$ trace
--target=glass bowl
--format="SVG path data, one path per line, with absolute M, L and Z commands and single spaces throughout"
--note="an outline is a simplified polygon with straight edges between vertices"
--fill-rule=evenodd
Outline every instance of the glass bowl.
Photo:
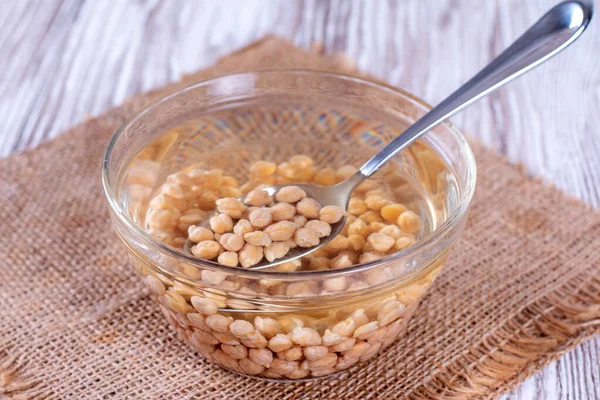
M 422 224 L 414 234 L 415 243 L 392 254 L 340 269 L 313 268 L 288 271 L 233 268 L 193 257 L 182 251 L 183 239 L 177 230 L 185 231 L 195 216 L 178 209 L 186 206 L 185 199 L 165 198 L 171 208 L 168 215 L 175 227 L 171 230 L 150 229 L 146 220 L 156 194 L 169 175 L 190 167 L 205 169 L 213 188 L 195 192 L 194 204 L 204 201 L 214 204 L 214 193 L 237 193 L 235 179 L 242 184 L 252 164 L 261 159 L 281 163 L 298 154 L 309 155 L 319 168 L 353 165 L 357 167 L 429 109 L 427 104 L 404 91 L 358 78 L 316 71 L 293 70 L 252 72 L 223 76 L 195 84 L 169 95 L 141 111 L 117 131 L 108 145 L 103 163 L 103 183 L 115 229 L 128 250 L 134 266 L 169 322 L 183 340 L 202 356 L 231 371 L 260 378 L 282 380 L 312 379 L 340 372 L 380 354 L 397 339 L 417 310 L 418 304 L 440 272 L 450 250 L 463 228 L 475 185 L 475 160 L 466 140 L 450 123 L 442 124 L 396 157 L 371 180 L 385 188 L 396 200 L 421 216 Z

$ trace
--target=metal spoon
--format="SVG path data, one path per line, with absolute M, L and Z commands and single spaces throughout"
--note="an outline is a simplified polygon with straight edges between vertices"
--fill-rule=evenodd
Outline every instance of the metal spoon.
M 322 205 L 336 205 L 346 209 L 352 192 L 355 187 L 374 173 L 397 153 L 407 147 L 424 134 L 450 117 L 496 89 L 547 60 L 568 46 L 582 34 L 591 20 L 593 8 L 592 1 L 580 0 L 562 2 L 550 10 L 515 42 L 481 71 L 403 132 L 363 165 L 357 173 L 342 182 L 332 186 L 323 186 L 304 184 L 297 185 Z M 294 248 L 284 257 L 270 263 L 265 259 L 250 269 L 259 269 L 271 267 L 307 255 L 328 243 L 341 231 L 345 223 L 345 218 L 332 226 L 332 233 L 320 241 L 319 245 L 309 248 Z M 271 196 L 285 185 L 264 188 Z M 192 244 L 188 239 L 184 249 L 189 252 Z

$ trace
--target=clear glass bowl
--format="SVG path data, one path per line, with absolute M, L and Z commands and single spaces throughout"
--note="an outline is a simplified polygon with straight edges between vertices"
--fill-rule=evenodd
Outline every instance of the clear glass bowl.
M 374 179 L 385 184 L 400 200 L 413 201 L 412 207 L 423 216 L 424 224 L 414 245 L 380 259 L 342 269 L 287 272 L 246 270 L 197 259 L 147 233 L 145 221 L 149 201 L 168 175 L 191 165 L 221 170 L 241 180 L 254 161 L 265 159 L 279 163 L 296 154 L 309 154 L 321 167 L 351 164 L 357 167 L 429 109 L 423 101 L 401 90 L 357 78 L 328 73 L 301 70 L 252 72 L 229 75 L 198 83 L 167 96 L 134 116 L 115 133 L 107 148 L 103 164 L 103 183 L 115 229 L 128 249 L 136 269 L 158 303 L 164 315 L 183 340 L 204 357 L 232 371 L 261 378 L 284 380 L 308 379 L 333 374 L 370 359 L 394 342 L 410 321 L 422 297 L 439 274 L 449 252 L 463 228 L 475 185 L 475 164 L 473 154 L 463 136 L 448 123 L 438 127 L 392 160 Z M 326 282 L 344 282 L 345 290 L 334 292 L 322 290 Z

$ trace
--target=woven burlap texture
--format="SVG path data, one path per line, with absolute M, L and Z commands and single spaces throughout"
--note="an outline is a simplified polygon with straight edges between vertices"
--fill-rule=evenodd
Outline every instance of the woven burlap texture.
M 328 57 L 299 49 L 282 39 L 269 37 L 220 60 L 214 67 L 184 78 L 182 82 L 132 99 L 124 105 L 80 125 L 36 149 L 0 161 L 0 393 L 16 398 L 87 399 L 98 398 L 133 399 L 248 399 L 335 398 L 344 399 L 395 398 L 496 398 L 586 338 L 600 332 L 600 216 L 596 211 L 529 177 L 494 153 L 474 144 L 478 167 L 478 185 L 468 223 L 443 272 L 421 304 L 405 335 L 374 361 L 333 378 L 294 384 L 267 383 L 227 372 L 203 360 L 175 336 L 129 264 L 126 252 L 110 225 L 107 206 L 100 184 L 100 159 L 111 133 L 134 111 L 183 84 L 234 71 L 279 67 L 299 67 L 357 73 L 344 57 Z

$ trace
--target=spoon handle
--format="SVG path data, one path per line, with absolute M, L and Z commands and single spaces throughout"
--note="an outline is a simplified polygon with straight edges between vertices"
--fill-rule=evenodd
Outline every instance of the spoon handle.
M 593 7 L 592 0 L 564 1 L 549 11 L 514 43 L 471 79 L 393 140 L 362 166 L 352 181 L 357 183 L 375 172 L 399 151 L 407 147 L 423 134 L 440 124 L 445 120 L 496 89 L 545 61 L 565 48 L 578 38 L 585 29 L 591 20 Z

